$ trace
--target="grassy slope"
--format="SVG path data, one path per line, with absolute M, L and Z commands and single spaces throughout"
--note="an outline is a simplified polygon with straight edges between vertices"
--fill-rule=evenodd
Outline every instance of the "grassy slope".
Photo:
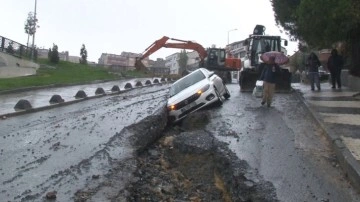
M 48 62 L 48 60 L 39 60 L 38 62 L 42 66 L 53 67 L 55 68 L 43 68 L 43 67 L 38 70 L 36 75 L 24 77 L 10 78 L 0 79 L 0 91 L 5 90 L 9 90 L 33 86 L 42 86 L 54 84 L 75 84 L 88 82 L 98 80 L 103 80 L 116 79 L 120 77 L 117 75 L 108 73 L 106 69 L 99 67 L 93 67 L 85 65 L 61 61 L 57 64 L 53 64 Z M 129 74 L 134 74 L 131 76 L 137 76 L 136 72 L 129 72 Z

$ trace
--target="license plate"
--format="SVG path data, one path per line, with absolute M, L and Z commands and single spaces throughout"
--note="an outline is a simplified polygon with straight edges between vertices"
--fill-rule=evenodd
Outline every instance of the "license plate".
M 193 102 L 185 106 L 181 109 L 181 112 L 184 112 L 190 109 L 195 106 L 196 106 L 196 102 Z

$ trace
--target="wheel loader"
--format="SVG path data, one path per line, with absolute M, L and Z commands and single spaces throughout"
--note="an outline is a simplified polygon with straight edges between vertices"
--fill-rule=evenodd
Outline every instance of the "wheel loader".
M 261 54 L 266 52 L 273 51 L 282 52 L 281 42 L 284 41 L 284 45 L 287 46 L 287 40 L 282 39 L 280 36 L 275 36 L 265 35 L 265 27 L 262 25 L 256 25 L 256 26 L 253 32 L 244 42 L 245 49 L 246 51 L 245 58 L 242 59 L 243 63 L 242 68 L 239 73 L 239 83 L 241 92 L 248 92 L 253 91 L 257 80 L 259 79 L 265 65 L 260 58 Z M 281 71 L 279 75 L 278 80 L 276 84 L 276 92 L 287 92 L 291 91 L 291 74 L 289 70 L 281 66 Z

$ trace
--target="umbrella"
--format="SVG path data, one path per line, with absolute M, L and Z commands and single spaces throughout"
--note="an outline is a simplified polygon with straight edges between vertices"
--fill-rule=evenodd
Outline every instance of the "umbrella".
M 273 51 L 269 51 L 271 52 L 266 52 L 261 55 L 260 58 L 264 63 L 271 64 L 270 58 L 273 57 L 275 58 L 275 64 L 281 65 L 285 64 L 289 62 L 289 58 L 284 54 L 281 52 Z

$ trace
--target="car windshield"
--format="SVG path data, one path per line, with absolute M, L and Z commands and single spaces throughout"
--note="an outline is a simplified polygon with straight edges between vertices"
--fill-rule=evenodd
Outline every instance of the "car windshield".
M 171 97 L 177 94 L 183 90 L 196 83 L 206 78 L 202 71 L 198 70 L 188 75 L 172 85 L 170 89 L 170 97 Z

